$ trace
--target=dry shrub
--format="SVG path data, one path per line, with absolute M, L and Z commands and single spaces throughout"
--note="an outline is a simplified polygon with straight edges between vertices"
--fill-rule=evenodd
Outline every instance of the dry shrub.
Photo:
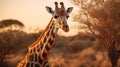
M 105 51 L 103 44 L 102 46 L 99 40 L 97 38 L 94 42 L 93 40 L 93 45 L 94 43 L 93 48 L 97 51 Z
M 51 67 L 65 67 L 65 61 L 63 57 L 59 54 L 60 55 L 55 54 L 55 55 L 50 57 L 49 60 Z
M 91 48 L 86 48 L 88 49 L 83 49 L 85 50 L 81 51 L 79 56 L 83 58 L 85 57 L 89 57 L 93 55 L 95 55 L 96 51 L 95 50 Z
M 37 33 L 29 34 L 23 31 L 17 30 L 10 30 L 6 31 L 0 32 L 0 49 L 1 47 L 0 52 L 0 60 L 1 58 L 3 63 L 0 64 L 0 65 L 9 64 L 9 65 L 5 67 L 12 67 L 16 65 L 16 63 L 13 63 L 13 65 L 7 61 L 10 61 L 7 59 L 11 59 L 10 60 L 15 58 L 20 55 L 17 54 L 21 53 L 22 54 L 26 53 L 27 49 L 27 46 L 32 43 L 36 40 L 39 34 L 40 33 Z M 14 56 L 10 58 L 7 57 L 10 57 L 11 54 L 15 55 Z M 17 63 L 18 59 L 15 60 L 11 62 L 15 62 L 16 61 Z M 22 51 L 24 52 L 21 52 Z
M 111 65 L 109 61 L 110 60 L 103 60 L 103 61 L 100 66 L 101 67 L 110 67 Z
M 118 66 L 120 67 L 120 57 L 118 61 Z
M 101 47 L 99 47 L 99 42 L 97 42 L 97 40 L 90 39 L 92 38 L 91 36 L 91 38 L 86 35 L 82 36 L 82 33 L 80 36 L 78 35 L 70 37 L 66 37 L 58 36 L 56 40 L 55 47 L 52 49 L 50 59 L 49 57 L 49 61 L 51 65 L 51 67 L 110 67 L 110 63 L 107 56 L 107 52 L 102 50 L 102 51 L 98 49 L 101 49 Z M 28 45 L 36 40 L 39 35 L 39 33 L 28 34 L 17 32 L 15 33 L 14 31 L 14 37 L 19 37 L 16 42 L 19 42 L 19 45 L 18 43 L 17 46 L 24 46 L 18 49 L 16 49 L 16 51 L 19 50 L 17 53 L 15 52 L 13 52 L 17 54 L 15 54 L 13 55 L 17 57 L 19 56 L 24 57 L 25 52 L 26 54 L 27 47 Z M 8 67 L 13 67 L 17 64 L 18 60 L 19 59 L 13 60 L 17 62 L 12 65 L 5 66 Z M 118 62 L 118 67 L 120 66 L 119 61 L 120 63 L 120 59 Z M 20 51 L 22 50 L 24 49 L 24 51 Z M 17 45 L 15 44 L 12 45 Z M 12 42 L 14 43 L 14 41 Z M 96 45 L 97 43 L 97 47 Z
M 92 44 L 89 40 L 83 41 L 85 40 L 76 40 L 69 42 L 67 46 L 65 47 L 68 52 L 77 52 L 89 47 L 93 45 Z

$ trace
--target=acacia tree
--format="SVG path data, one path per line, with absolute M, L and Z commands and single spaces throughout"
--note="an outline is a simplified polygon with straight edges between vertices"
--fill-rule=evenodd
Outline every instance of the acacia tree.
M 12 26 L 16 28 L 23 28 L 24 26 L 25 25 L 21 22 L 17 20 L 9 19 L 4 20 L 0 21 L 0 29 L 2 29 L 8 27 L 12 28 Z
M 84 24 L 82 26 L 82 28 L 86 29 L 87 32 L 89 32 L 97 38 L 108 51 L 108 56 L 111 62 L 112 66 L 113 67 L 117 67 L 117 62 L 120 55 L 120 0 L 71 0 L 77 7 L 78 5 L 79 10 L 74 16 L 73 18 L 75 22 L 76 21 L 80 22 L 80 24 Z
M 6 57 L 9 53 L 13 51 L 13 48 L 16 46 L 14 44 L 16 44 L 17 42 L 16 42 L 17 40 L 15 38 L 16 35 L 15 35 L 14 30 L 13 31 L 11 30 L 12 29 L 12 27 L 18 28 L 17 27 L 22 29 L 24 27 L 23 23 L 17 20 L 12 20 L 12 19 L 2 20 L 2 21 L 0 21 L 0 67 L 3 63 L 6 58 Z M 10 27 L 10 30 L 7 30 L 7 32 L 6 31 L 4 31 L 4 28 L 6 28 L 6 27 Z M 17 30 L 15 32 L 19 32 L 19 30 Z M 12 26 L 12 27 L 9 26 Z M 3 30 L 2 29 L 3 29 Z M 16 41 L 15 41 L 16 40 Z

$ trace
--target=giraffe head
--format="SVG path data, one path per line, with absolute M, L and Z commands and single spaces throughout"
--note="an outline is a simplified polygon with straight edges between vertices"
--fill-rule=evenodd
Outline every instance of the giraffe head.
M 73 9 L 73 7 L 70 7 L 66 10 L 64 6 L 64 3 L 62 2 L 60 2 L 61 7 L 59 9 L 58 4 L 59 3 L 55 2 L 55 9 L 54 11 L 51 7 L 47 6 L 46 7 L 47 11 L 51 14 L 52 14 L 54 23 L 56 24 L 54 25 L 58 28 L 61 28 L 63 31 L 68 32 L 69 31 L 69 27 L 67 23 L 67 19 L 69 18 L 69 15 Z

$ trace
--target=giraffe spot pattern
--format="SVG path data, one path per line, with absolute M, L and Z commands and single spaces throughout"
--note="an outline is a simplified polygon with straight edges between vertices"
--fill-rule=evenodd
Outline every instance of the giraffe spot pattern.
M 37 52 L 40 53 L 41 53 L 41 47 L 37 47 Z
M 45 43 L 47 39 L 47 37 L 50 36 L 50 33 L 51 33 L 51 37 L 49 37 L 49 38 L 48 41 L 49 44 L 48 44 L 46 44 L 45 48 L 47 52 L 51 49 L 50 48 L 49 45 L 50 44 L 51 47 L 54 41 L 53 39 L 55 36 L 54 31 L 53 30 L 49 30 L 47 34 L 47 36 L 46 35 L 43 41 L 43 42 L 40 43 L 40 46 L 37 46 L 38 49 L 37 49 L 38 52 L 42 51 L 40 50 L 43 49 L 44 44 L 42 43 Z M 43 61 L 40 56 L 39 58 L 36 53 L 35 53 L 30 56 L 30 60 L 33 61 L 37 62 L 38 61 L 41 65 Z M 47 58 L 47 54 L 44 50 L 42 54 L 42 55 L 45 60 Z M 35 48 L 37 47 L 34 47 L 33 51 L 32 49 L 31 52 L 34 51 L 35 52 L 36 50 Z M 39 66 L 40 67 L 39 64 L 35 64 L 35 66 Z M 54 28 L 54 26 L 51 26 L 51 28 Z M 49 67 L 49 65 L 45 66 L 48 67 Z M 32 62 L 31 65 L 32 66 L 33 66 Z M 36 59 L 33 59 L 34 58 Z M 37 60 L 38 59 L 40 60 Z
M 41 67 L 42 66 L 44 67 L 45 66 L 45 67 L 49 67 L 49 65 L 48 62 L 45 62 L 45 60 L 42 59 L 42 58 L 47 59 L 48 53 L 53 45 L 54 42 L 54 38 L 55 38 L 55 33 L 57 29 L 55 29 L 55 26 L 53 24 L 50 26 L 50 29 L 48 30 L 48 32 L 46 32 L 46 35 L 41 42 L 40 41 L 39 44 L 31 48 L 31 50 L 29 51 L 30 53 L 29 61 L 31 61 L 31 63 L 29 62 L 26 64 L 26 67 L 29 67 L 30 66 L 30 67 Z M 43 50 L 42 54 L 41 54 L 41 51 Z M 42 49 L 44 48 L 45 50 Z M 38 55 L 38 54 L 40 54 Z M 34 62 L 36 62 L 34 63 Z M 54 30 L 55 29 L 55 30 Z M 47 43 L 46 42 L 47 42 Z M 46 44 L 45 44 L 46 43 Z
M 44 61 L 43 67 L 50 67 L 48 61 L 46 61 L 45 63 Z
M 33 56 L 34 55 L 30 54 L 29 61 L 33 61 Z
M 42 57 L 45 59 L 47 59 L 47 53 L 44 51 L 43 50 Z
M 31 55 L 32 51 L 30 48 L 30 53 Z
M 47 33 L 47 38 L 50 34 L 49 31 L 50 33 L 50 29 Z
M 54 30 L 52 30 L 51 33 L 52 36 L 54 34 Z
M 51 39 L 51 36 L 48 41 L 51 47 L 52 45 L 54 41 L 54 40 Z
M 41 53 L 38 58 L 38 62 L 42 65 L 43 60 L 41 58 Z
M 40 67 L 40 65 L 39 64 L 35 64 L 35 67 Z
M 50 45 L 52 40 L 51 39 L 51 36 L 48 41 L 49 43 Z
M 37 45 L 36 48 L 39 48 L 39 45 Z
M 32 62 L 30 67 L 33 67 L 33 63 Z
M 43 48 L 43 43 L 41 41 L 40 47 L 42 51 Z
M 50 27 L 50 31 L 52 29 L 53 25 L 51 25 Z
M 43 41 L 43 43 L 45 43 L 47 38 L 47 37 L 46 35 Z
M 53 39 L 55 38 L 55 34 L 52 35 Z
M 46 44 L 45 48 L 48 52 L 50 49 L 50 48 L 48 44 Z
M 29 67 L 30 66 L 30 62 L 27 62 L 26 67 Z
M 35 62 L 37 62 L 38 57 L 36 53 L 34 55 L 35 59 Z
M 35 46 L 33 50 L 35 53 L 36 49 Z

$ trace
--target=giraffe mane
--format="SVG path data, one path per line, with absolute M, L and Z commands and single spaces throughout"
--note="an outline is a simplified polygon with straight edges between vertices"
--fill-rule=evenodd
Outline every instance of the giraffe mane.
M 52 17 L 49 23 L 45 29 L 40 35 L 36 41 L 31 45 L 28 47 L 30 48 L 34 46 L 38 43 L 38 41 L 42 39 L 42 37 L 47 30 L 51 24 L 54 17 Z

